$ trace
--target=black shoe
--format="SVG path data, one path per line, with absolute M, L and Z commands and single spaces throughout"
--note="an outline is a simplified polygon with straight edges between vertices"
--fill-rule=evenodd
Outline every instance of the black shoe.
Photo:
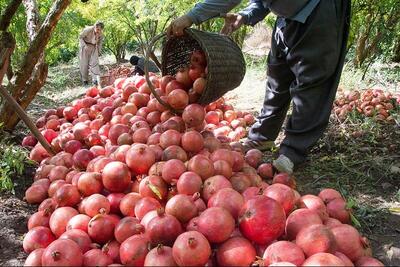
M 88 86 L 89 85 L 88 81 L 83 81 L 83 86 Z

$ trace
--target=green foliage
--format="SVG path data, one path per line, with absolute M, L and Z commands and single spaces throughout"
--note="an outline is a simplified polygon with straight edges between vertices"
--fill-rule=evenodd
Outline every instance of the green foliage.
M 13 144 L 6 135 L 4 132 L 0 132 L 0 187 L 0 191 L 8 191 L 14 193 L 14 187 L 13 178 L 17 175 L 23 175 L 24 171 L 27 164 L 31 164 L 31 162 L 28 158 L 28 151 L 20 146 Z

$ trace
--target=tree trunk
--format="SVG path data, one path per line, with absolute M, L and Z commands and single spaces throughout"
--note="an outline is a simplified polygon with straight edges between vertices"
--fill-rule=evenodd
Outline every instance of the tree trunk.
M 47 67 L 37 66 L 36 65 L 41 57 L 54 29 L 65 10 L 71 2 L 71 0 L 56 0 L 54 3 L 45 20 L 39 30 L 37 34 L 32 41 L 16 75 L 15 82 L 8 85 L 7 88 L 17 102 L 22 104 L 27 107 L 40 88 L 33 88 L 32 84 L 43 84 L 44 80 L 40 82 L 32 80 L 27 84 L 27 82 L 31 77 L 35 67 L 39 71 L 32 77 L 44 77 L 45 73 L 47 76 Z M 13 106 L 6 103 L 0 111 L 0 122 L 3 122 L 5 129 L 10 130 L 14 129 L 19 120 L 18 116 L 15 113 Z
M 23 4 L 25 8 L 27 17 L 26 26 L 26 28 L 28 35 L 30 41 L 33 41 L 35 37 L 40 26 L 39 15 L 39 13 L 36 0 L 23 0 Z
M 23 0 L 12 0 L 6 8 L 0 18 L 0 31 L 6 31 L 11 22 L 12 18 L 16 12 L 22 1 Z
M 396 41 L 393 53 L 393 56 L 392 61 L 395 62 L 399 63 L 400 61 L 400 37 L 399 35 Z
M 1 65 L 0 74 L 0 86 L 3 79 L 3 78 L 6 73 L 8 68 L 3 68 L 3 67 L 8 65 L 10 57 L 15 47 L 16 43 L 11 33 L 7 32 L 0 32 L 0 67 Z

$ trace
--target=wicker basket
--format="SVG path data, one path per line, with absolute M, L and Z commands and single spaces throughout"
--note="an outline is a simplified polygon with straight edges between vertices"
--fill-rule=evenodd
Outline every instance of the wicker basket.
M 200 31 L 195 29 L 185 29 L 185 36 L 169 38 L 163 43 L 162 58 L 162 75 L 174 75 L 181 67 L 188 66 L 190 62 L 190 56 L 194 50 L 203 50 L 206 56 L 208 73 L 207 74 L 207 82 L 206 87 L 198 103 L 203 104 L 208 104 L 216 100 L 229 91 L 239 86 L 244 77 L 246 69 L 244 59 L 241 50 L 233 40 L 226 36 L 214 33 Z M 154 38 L 147 52 L 146 59 L 146 64 L 148 59 L 148 55 L 151 50 L 154 43 L 166 35 L 162 35 Z M 145 69 L 146 77 L 148 74 Z

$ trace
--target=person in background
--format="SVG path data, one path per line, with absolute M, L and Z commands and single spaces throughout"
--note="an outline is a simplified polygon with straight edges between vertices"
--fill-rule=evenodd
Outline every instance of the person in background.
M 104 28 L 104 22 L 98 21 L 92 26 L 88 26 L 80 33 L 79 38 L 80 49 L 79 52 L 79 59 L 81 78 L 84 86 L 88 85 L 88 80 L 89 68 L 91 73 L 94 85 L 95 84 L 96 86 L 99 82 L 100 75 L 99 56 L 100 52 L 101 53 L 103 41 L 104 38 L 102 33 Z
M 198 4 L 186 14 L 174 20 L 167 28 L 167 35 L 180 36 L 184 34 L 184 29 L 194 24 L 198 24 L 215 17 L 225 17 L 225 23 L 221 33 L 230 34 L 243 25 L 254 25 L 261 21 L 271 12 L 278 16 L 273 31 L 268 61 L 266 88 L 264 103 L 256 122 L 251 128 L 247 139 L 244 143 L 246 149 L 257 148 L 261 150 L 268 150 L 273 146 L 282 126 L 291 102 L 293 107 L 285 127 L 285 136 L 279 148 L 279 156 L 272 164 L 281 172 L 292 173 L 295 166 L 305 161 L 307 154 L 326 129 L 343 67 L 349 30 L 351 0 L 251 0 L 248 6 L 237 14 L 228 13 L 242 1 L 236 0 L 206 0 Z
M 145 59 L 134 55 L 130 58 L 130 62 L 134 67 L 134 69 L 131 75 L 136 75 L 136 74 L 140 75 L 144 75 L 145 74 L 144 69 L 144 65 Z M 159 73 L 160 70 L 154 62 L 150 60 L 149 63 L 149 71 L 155 73 Z

